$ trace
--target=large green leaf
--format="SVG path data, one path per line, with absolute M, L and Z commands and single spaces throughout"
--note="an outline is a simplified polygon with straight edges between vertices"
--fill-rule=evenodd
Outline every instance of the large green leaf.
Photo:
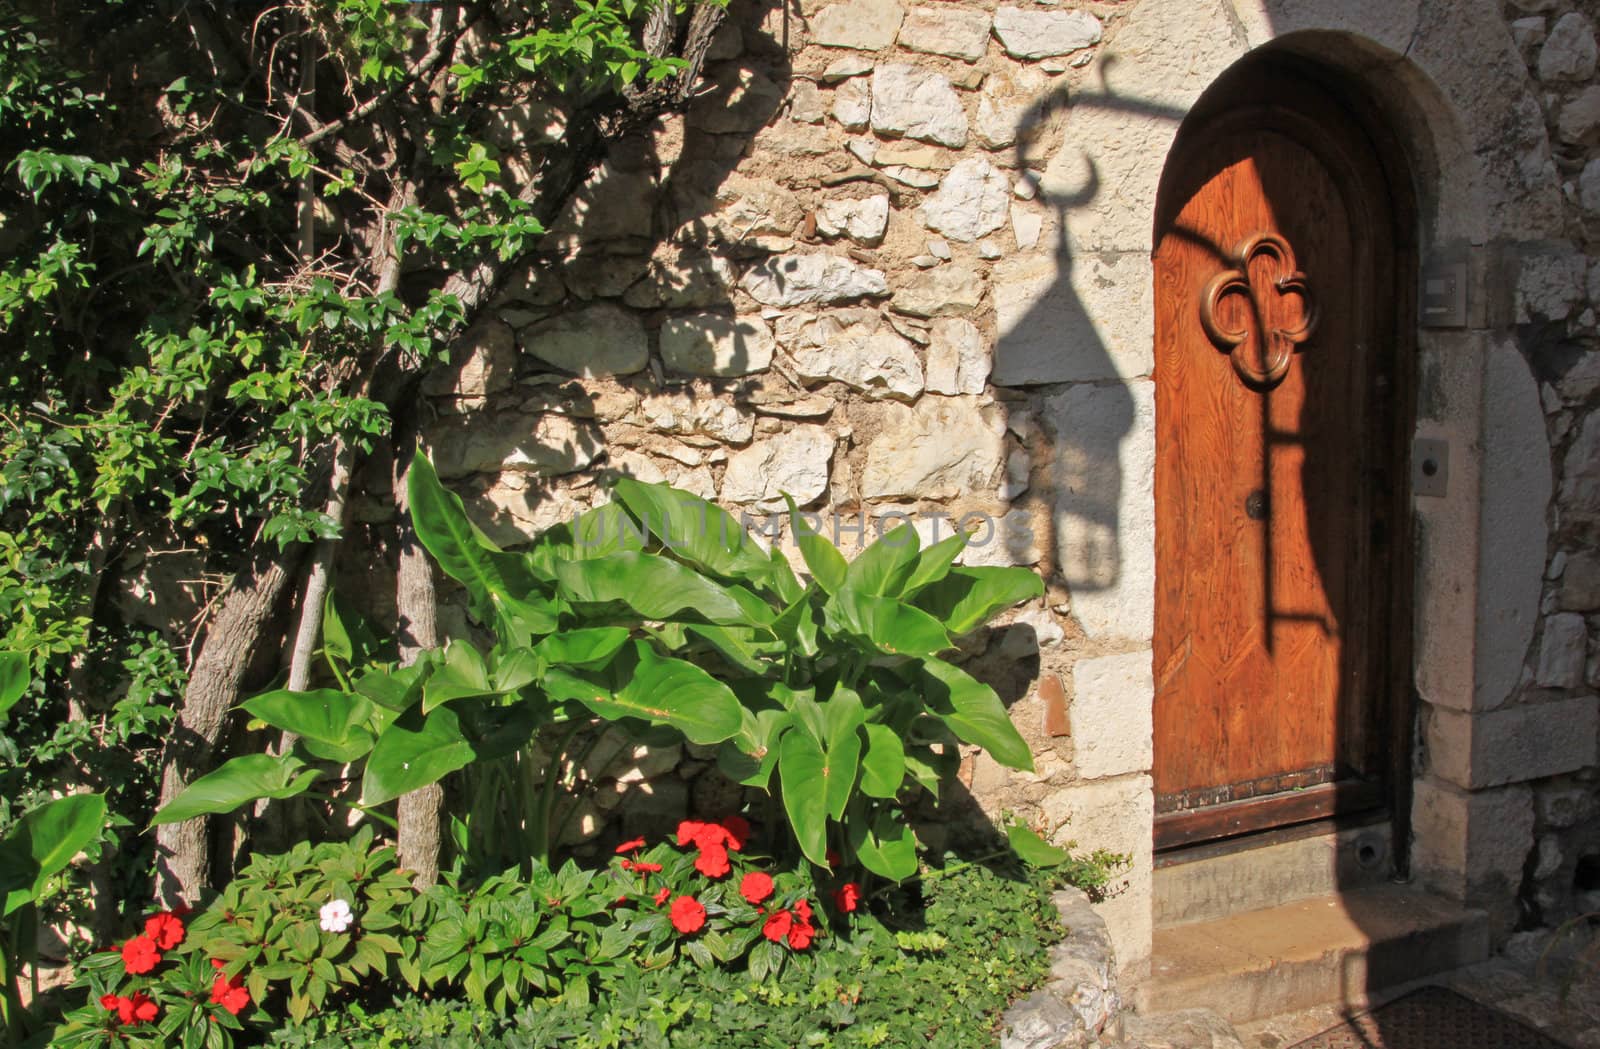
M 485 606 L 491 596 L 520 598 L 535 587 L 523 557 L 502 553 L 480 534 L 468 518 L 461 499 L 442 486 L 431 463 L 419 452 L 415 457 L 408 475 L 407 487 L 413 526 L 419 539 L 447 575 L 464 585 L 478 606 Z
M 1022 601 L 1041 597 L 1044 592 L 1042 580 L 1034 571 L 1025 568 L 955 567 L 943 578 L 918 594 L 913 603 L 941 621 L 953 636 L 960 636 L 987 622 L 993 615 Z
M 629 629 L 622 627 L 595 627 L 570 630 L 551 635 L 539 643 L 534 650 L 548 665 L 588 666 L 596 665 L 610 659 L 629 639 Z
M 196 780 L 156 813 L 152 823 L 158 825 L 179 822 L 199 816 L 232 812 L 244 804 L 263 798 L 282 799 L 303 793 L 321 773 L 305 767 L 307 763 L 291 754 L 280 757 L 258 753 L 235 757 L 211 773 Z
M 869 796 L 880 798 L 893 798 L 900 789 L 906 773 L 906 760 L 904 746 L 898 735 L 885 724 L 870 723 L 865 726 L 867 745 L 861 761 L 860 791 Z
M 770 609 L 759 602 L 748 608 L 730 590 L 667 558 L 642 552 L 623 552 L 603 558 L 558 563 L 554 568 L 564 596 L 571 602 L 593 604 L 621 603 L 646 619 L 683 619 L 725 625 L 765 625 L 771 621 Z M 752 612 L 758 616 L 765 612 L 765 619 L 752 619 Z
M 368 669 L 354 683 L 355 690 L 386 710 L 396 713 L 405 711 L 420 700 L 425 682 L 435 668 L 434 653 L 424 652 L 414 664 L 404 667 L 379 666 Z
M 67 866 L 76 855 L 98 836 L 106 821 L 106 802 L 101 794 L 76 794 L 50 801 L 24 814 L 0 841 L 0 892 L 4 892 L 4 905 L 0 917 L 8 916 L 26 904 L 37 902 L 43 894 L 49 879 Z
M 1031 752 L 1010 718 L 998 695 L 989 686 L 978 681 L 957 666 L 930 657 L 921 662 L 925 701 L 957 737 L 967 743 L 983 747 L 997 761 L 1010 768 L 1034 771 Z
M 954 560 L 965 548 L 967 541 L 966 533 L 958 532 L 919 552 L 915 567 L 901 590 L 901 596 L 909 598 L 927 586 L 944 578 L 950 571 Z
M 867 594 L 898 598 L 918 565 L 919 537 L 910 524 L 902 523 L 879 537 L 850 563 L 846 574 L 845 587 Z
M 833 544 L 819 533 L 811 529 L 803 518 L 792 498 L 785 493 L 784 498 L 789 508 L 792 535 L 813 578 L 821 589 L 830 595 L 838 592 L 845 584 L 848 566 L 844 558 Z
M 435 708 L 424 717 L 418 709 L 410 710 L 382 734 L 367 761 L 362 789 L 363 805 L 378 805 L 435 782 L 474 761 L 475 750 L 462 730 L 457 712 L 449 706 Z
M 690 493 L 662 484 L 645 483 L 629 478 L 620 478 L 615 489 L 618 498 L 651 533 L 678 558 L 719 576 L 755 582 L 767 581 L 771 573 L 771 562 L 737 519 L 719 507 Z
M 647 642 L 635 641 L 631 649 L 625 648 L 604 672 L 571 670 L 552 666 L 545 677 L 545 689 L 557 700 L 577 701 L 605 719 L 640 718 L 652 724 L 672 726 L 695 744 L 710 745 L 731 738 L 740 731 L 742 722 L 739 700 L 728 687 L 703 670 L 686 661 L 658 656 Z
M 943 626 L 928 613 L 892 598 L 871 595 L 846 587 L 831 599 L 825 609 L 831 627 L 862 638 L 880 651 L 891 654 L 914 656 L 930 655 L 950 647 L 950 639 Z
M 349 608 L 339 598 L 331 588 L 326 595 L 323 616 L 323 652 L 330 661 L 340 667 L 362 666 L 379 658 L 382 644 L 365 619 Z
M 827 869 L 826 827 L 828 814 L 827 759 L 820 745 L 807 733 L 790 729 L 781 737 L 778 747 L 778 768 L 785 812 L 803 852 L 812 863 Z
M 0 720 L 19 701 L 26 692 L 30 681 L 28 653 L 12 651 L 0 651 Z
M 557 565 L 565 562 L 606 557 L 616 553 L 643 550 L 646 544 L 646 533 L 641 525 L 630 516 L 623 504 L 614 502 L 586 511 L 569 521 L 551 528 L 537 536 L 526 551 L 526 559 L 533 570 L 545 579 L 554 579 Z
M 866 713 L 860 697 L 854 690 L 839 685 L 822 707 L 827 730 L 826 765 L 824 771 L 828 812 L 834 820 L 842 818 L 854 788 L 861 754 L 861 727 L 865 721 Z
M 744 785 L 769 790 L 772 771 L 778 759 L 777 744 L 781 734 L 794 724 L 793 717 L 787 710 L 771 707 L 753 711 L 746 704 L 742 709 L 741 730 L 734 738 L 724 743 L 719 751 L 718 764 L 726 776 Z
M 481 653 L 471 644 L 460 640 L 451 642 L 424 686 L 422 711 L 425 715 L 440 706 L 459 700 L 495 694 L 497 690 L 491 681 L 488 668 Z
M 910 828 L 895 810 L 880 809 L 869 816 L 864 812 L 852 812 L 846 827 L 850 847 L 862 864 L 870 871 L 895 882 L 903 881 L 915 874 L 917 869 L 916 840 Z
M 364 696 L 331 689 L 321 689 L 299 692 L 283 689 L 256 696 L 240 705 L 253 716 L 277 728 L 301 736 L 306 749 L 315 756 L 330 761 L 349 762 L 367 753 L 376 741 L 369 727 L 374 714 L 374 704 Z
M 1070 855 L 1068 850 L 1050 845 L 1030 828 L 1015 819 L 1005 827 L 1011 849 L 1024 861 L 1033 866 L 1047 868 L 1060 866 L 1068 860 Z

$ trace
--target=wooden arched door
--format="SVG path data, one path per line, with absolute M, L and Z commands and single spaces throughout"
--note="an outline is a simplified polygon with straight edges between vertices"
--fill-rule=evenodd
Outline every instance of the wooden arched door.
M 1167 848 L 1383 805 L 1393 780 L 1396 633 L 1407 629 L 1398 599 L 1407 495 L 1400 448 L 1408 358 L 1401 313 L 1409 301 L 1401 212 L 1378 148 L 1340 96 L 1281 64 L 1269 62 L 1229 77 L 1185 124 L 1164 175 L 1155 246 L 1157 594 L 1154 650 L 1156 845 Z

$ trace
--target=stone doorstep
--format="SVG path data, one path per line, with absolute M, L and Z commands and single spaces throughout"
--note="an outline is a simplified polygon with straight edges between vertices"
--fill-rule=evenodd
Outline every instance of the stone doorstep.
M 1202 850 L 1156 868 L 1153 879 L 1154 900 L 1153 915 L 1156 927 L 1215 920 L 1244 912 L 1279 906 L 1300 899 L 1331 895 L 1386 882 L 1389 863 L 1390 826 L 1385 822 L 1342 829 L 1307 830 L 1295 836 L 1252 848 L 1218 852 Z
M 1151 977 L 1133 992 L 1133 1000 L 1144 1014 L 1205 1006 L 1237 1024 L 1334 1003 L 1347 1006 L 1364 1005 L 1375 991 L 1485 959 L 1489 953 L 1488 916 L 1411 887 L 1386 884 L 1302 900 L 1211 921 L 1159 928 L 1155 931 Z

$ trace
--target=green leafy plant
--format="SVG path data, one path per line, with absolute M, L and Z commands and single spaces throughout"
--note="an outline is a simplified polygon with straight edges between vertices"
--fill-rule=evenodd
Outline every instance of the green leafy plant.
M 22 1005 L 18 981 L 22 967 L 28 966 L 33 976 L 34 999 L 38 999 L 37 966 L 38 906 L 54 888 L 57 877 L 85 847 L 98 838 L 106 818 L 105 798 L 98 794 L 83 793 L 50 800 L 26 812 L 0 837 L 0 985 L 0 1025 L 16 1040 L 30 1024 Z M 27 656 L 16 652 L 0 652 L 0 725 L 29 688 L 30 677 Z
M 318 776 L 312 761 L 364 762 L 361 803 L 376 806 L 476 762 L 513 755 L 538 734 L 562 732 L 554 752 L 598 718 L 643 731 L 663 728 L 699 744 L 722 744 L 722 766 L 742 783 L 778 791 L 800 850 L 824 869 L 830 848 L 883 877 L 901 880 L 916 870 L 915 842 L 900 805 L 900 793 L 916 783 L 934 792 L 954 770 L 957 742 L 980 745 L 1007 766 L 1031 769 L 1031 756 L 995 691 L 940 655 L 1000 611 L 1043 592 L 1031 570 L 957 566 L 962 534 L 921 551 L 914 529 L 901 527 L 883 536 L 850 564 L 795 514 L 795 536 L 814 581 L 803 586 L 779 551 L 763 551 L 725 510 L 685 492 L 622 478 L 612 502 L 540 535 L 525 551 L 503 552 L 473 528 L 458 498 L 444 488 L 421 455 L 410 471 L 411 505 L 419 537 L 447 574 L 465 586 L 475 615 L 494 630 L 497 642 L 486 654 L 460 641 L 403 669 L 379 665 L 351 674 L 349 632 L 335 616 L 327 650 L 342 688 L 260 695 L 244 705 L 256 718 L 302 737 L 296 752 L 281 758 L 245 754 L 192 785 L 158 814 L 158 823 L 229 810 L 252 798 L 294 796 Z M 557 764 L 550 760 L 538 801 L 529 793 L 524 838 L 530 857 L 548 855 Z

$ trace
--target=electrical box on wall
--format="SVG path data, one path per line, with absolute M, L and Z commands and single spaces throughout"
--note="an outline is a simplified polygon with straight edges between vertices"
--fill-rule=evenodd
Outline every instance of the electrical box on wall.
M 1423 271 L 1420 300 L 1422 326 L 1430 328 L 1461 328 L 1467 326 L 1467 267 L 1463 262 L 1429 267 Z

